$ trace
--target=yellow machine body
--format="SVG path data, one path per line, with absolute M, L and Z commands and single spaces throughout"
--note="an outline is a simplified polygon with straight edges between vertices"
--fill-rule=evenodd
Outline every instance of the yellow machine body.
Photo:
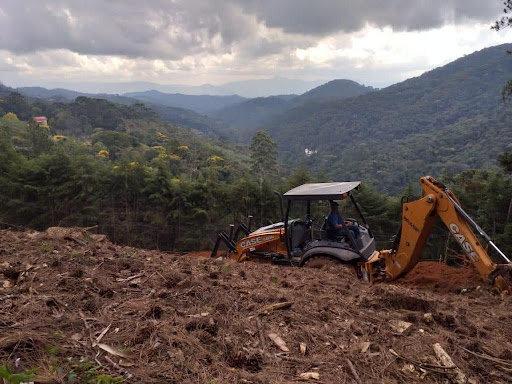
M 239 240 L 236 245 L 236 252 L 231 252 L 230 257 L 238 261 L 244 261 L 250 259 L 250 254 L 260 252 L 280 254 L 285 256 L 287 252 L 284 240 L 284 228 L 270 230 L 259 232 L 254 232 Z

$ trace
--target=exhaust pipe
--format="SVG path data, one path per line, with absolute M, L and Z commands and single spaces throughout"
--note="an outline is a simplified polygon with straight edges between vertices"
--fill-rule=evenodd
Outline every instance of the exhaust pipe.
M 248 216 L 247 229 L 247 235 L 250 234 L 251 230 L 251 225 L 253 217 L 254 216 L 250 215 Z
M 276 191 L 274 191 L 274 195 L 275 193 L 278 198 L 279 202 L 280 213 L 281 215 L 281 221 L 284 222 L 284 214 L 283 201 L 282 194 L 280 192 Z

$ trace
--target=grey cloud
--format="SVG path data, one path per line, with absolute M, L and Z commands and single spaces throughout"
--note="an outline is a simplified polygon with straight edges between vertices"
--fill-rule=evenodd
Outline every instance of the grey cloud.
M 399 30 L 420 30 L 434 28 L 449 22 L 458 22 L 471 20 L 486 22 L 491 22 L 502 12 L 502 2 L 498 0 L 350 0 L 282 0 L 276 1 L 256 0 L 250 1 L 240 0 L 248 12 L 255 15 L 269 27 L 279 27 L 288 32 L 301 34 L 322 35 L 338 32 L 354 32 L 364 27 L 367 23 L 381 27 L 389 26 Z
M 179 0 L 175 1 L 161 0 L 142 1 L 128 0 L 98 0 L 76 1 L 54 0 L 3 0 L 0 6 L 0 48 L 17 53 L 25 53 L 53 49 L 67 49 L 81 54 L 112 55 L 178 60 L 188 55 L 228 53 L 235 51 L 246 57 L 259 57 L 313 44 L 316 38 L 338 32 L 351 32 L 359 30 L 367 23 L 379 26 L 391 26 L 396 29 L 412 30 L 433 28 L 447 22 L 471 20 L 490 22 L 500 14 L 500 1 L 488 0 L 323 0 L 319 1 L 307 0 Z M 274 40 L 260 35 L 257 28 L 262 24 L 271 28 L 278 28 L 286 32 Z
M 147 57 L 171 59 L 179 59 L 184 56 L 200 52 L 215 53 L 218 48 L 225 49 L 235 40 L 249 33 L 243 19 L 244 15 L 233 16 L 234 7 L 215 6 L 205 1 L 192 4 L 159 0 L 144 2 L 114 0 L 110 1 L 93 0 L 69 2 L 61 0 L 31 1 L 6 0 L 0 6 L 0 48 L 19 53 L 48 49 L 57 49 L 62 48 L 84 54 L 109 55 L 120 55 L 130 57 Z M 216 35 L 223 44 L 219 47 L 214 46 Z M 229 22 L 224 24 L 224 17 Z

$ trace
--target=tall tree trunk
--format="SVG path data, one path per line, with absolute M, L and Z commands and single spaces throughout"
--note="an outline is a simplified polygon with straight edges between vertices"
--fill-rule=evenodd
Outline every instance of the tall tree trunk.
M 509 205 L 507 217 L 506 223 L 510 222 L 510 221 L 512 217 L 512 197 L 511 199 Z

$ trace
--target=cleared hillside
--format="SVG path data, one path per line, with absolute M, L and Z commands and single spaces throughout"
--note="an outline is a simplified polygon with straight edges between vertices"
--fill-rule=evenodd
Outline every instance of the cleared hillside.
M 114 245 L 100 235 L 87 234 L 81 229 L 52 228 L 43 233 L 0 230 L 0 358 L 15 372 L 34 370 L 32 380 L 42 383 L 59 382 L 96 382 L 191 383 L 354 383 L 356 374 L 361 383 L 446 383 L 456 378 L 456 369 L 444 367 L 434 352 L 434 344 L 439 343 L 470 383 L 506 383 L 512 380 L 509 368 L 512 364 L 511 298 L 498 296 L 468 267 L 454 269 L 437 263 L 418 264 L 410 279 L 392 284 L 366 285 L 343 269 L 332 268 L 325 270 L 284 267 L 255 263 L 236 263 L 228 260 L 181 256 Z M 409 329 L 400 331 L 405 323 Z

